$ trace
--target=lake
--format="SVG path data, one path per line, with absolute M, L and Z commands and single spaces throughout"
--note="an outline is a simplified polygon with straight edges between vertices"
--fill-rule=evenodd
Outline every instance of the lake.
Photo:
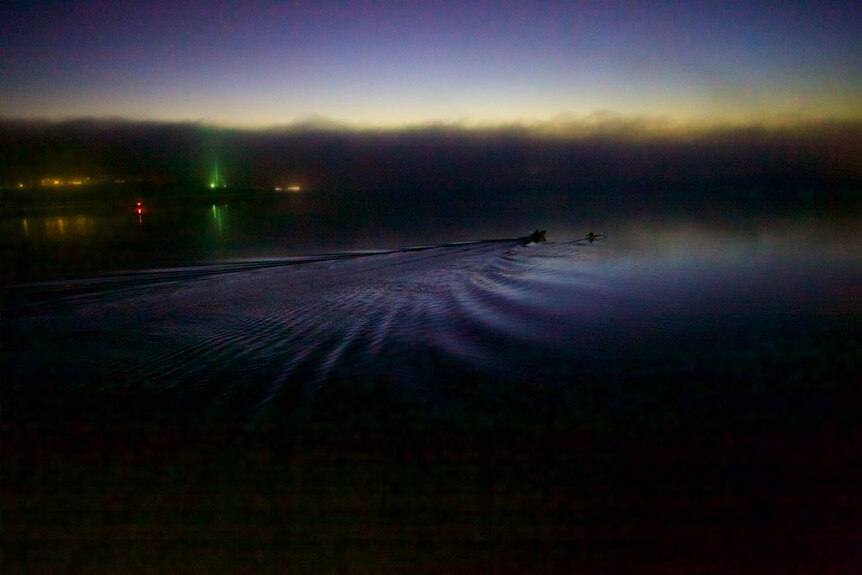
M 3 254 L 4 564 L 79 567 L 85 570 L 234 570 L 250 566 L 297 571 L 546 572 L 850 572 L 862 565 L 862 430 L 857 421 L 862 402 L 862 221 L 853 210 L 769 211 L 684 207 L 645 211 L 639 206 L 579 205 L 574 198 L 425 199 L 399 204 L 384 196 L 335 201 L 327 194 L 175 201 L 130 198 L 110 204 L 62 204 L 7 211 L 0 220 Z M 537 227 L 548 228 L 548 243 L 524 245 L 516 239 Z M 585 239 L 588 231 L 605 232 L 599 241 Z

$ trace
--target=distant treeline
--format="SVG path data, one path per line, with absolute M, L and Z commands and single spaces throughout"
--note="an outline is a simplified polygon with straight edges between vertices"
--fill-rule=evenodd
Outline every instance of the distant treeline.
M 589 193 L 624 199 L 632 194 L 659 201 L 665 196 L 699 199 L 734 196 L 749 200 L 817 197 L 853 201 L 860 199 L 862 178 L 862 122 L 826 122 L 784 127 L 720 127 L 695 131 L 652 132 L 632 127 L 551 132 L 520 126 L 480 129 L 440 126 L 400 130 L 357 130 L 309 126 L 264 130 L 221 129 L 198 124 L 87 120 L 60 122 L 0 120 L 0 184 L 8 189 L 24 182 L 30 185 L 46 177 L 83 177 L 133 180 L 158 189 L 205 185 L 216 163 L 229 186 L 269 189 L 277 185 L 300 185 L 306 190 L 451 196 L 464 194 L 488 197 L 503 193 Z

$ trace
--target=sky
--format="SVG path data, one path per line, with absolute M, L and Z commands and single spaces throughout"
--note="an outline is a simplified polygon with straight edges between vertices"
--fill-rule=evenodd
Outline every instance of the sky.
M 234 127 L 270 127 L 302 122 L 334 122 L 352 126 L 394 128 L 434 123 L 479 126 L 542 122 L 612 113 L 631 118 L 664 118 L 687 123 L 755 122 L 862 118 L 862 3 L 856 2 L 414 2 L 7 2 L 0 14 L 0 117 L 58 119 L 85 117 L 197 122 Z

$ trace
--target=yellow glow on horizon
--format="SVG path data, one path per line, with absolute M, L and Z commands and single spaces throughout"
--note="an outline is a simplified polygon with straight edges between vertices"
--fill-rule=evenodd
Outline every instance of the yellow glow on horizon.
M 489 111 L 478 106 L 465 106 L 457 112 L 434 109 L 423 111 L 414 107 L 409 110 L 357 110 L 342 108 L 327 114 L 278 115 L 268 111 L 275 108 L 265 106 L 253 111 L 225 116 L 223 110 L 191 114 L 183 108 L 144 115 L 118 109 L 104 119 L 138 122 L 188 123 L 214 129 L 265 131 L 394 132 L 430 129 L 477 130 L 517 129 L 542 132 L 579 132 L 602 130 L 603 119 L 610 117 L 616 121 L 634 124 L 665 124 L 661 131 L 686 135 L 731 127 L 779 127 L 808 126 L 822 122 L 862 123 L 862 109 L 847 97 L 836 97 L 809 102 L 787 96 L 782 100 L 776 96 L 766 98 L 757 105 L 731 101 L 708 104 L 680 100 L 672 103 L 657 100 L 631 104 L 596 106 L 589 103 L 571 102 L 567 105 L 511 106 Z M 76 117 L 100 120 L 100 116 L 83 115 L 43 116 L 36 118 L 48 121 L 65 121 Z M 222 187 L 220 178 L 215 187 Z
M 499 94 L 490 93 L 453 99 L 446 105 L 431 101 L 391 101 L 388 106 L 378 102 L 341 102 L 325 108 L 309 104 L 304 111 L 288 110 L 279 99 L 264 99 L 266 104 L 226 116 L 223 109 L 196 110 L 193 116 L 183 108 L 164 110 L 164 121 L 192 121 L 238 129 L 310 128 L 336 131 L 399 130 L 441 125 L 474 128 L 489 128 L 514 125 L 529 126 L 548 123 L 561 116 L 584 119 L 606 112 L 625 118 L 670 118 L 679 123 L 706 126 L 718 124 L 749 124 L 772 123 L 789 119 L 805 122 L 823 119 L 838 120 L 862 120 L 862 110 L 855 95 L 839 94 L 803 94 L 772 91 L 754 96 L 743 91 L 734 92 L 728 88 L 724 91 L 719 89 L 656 93 L 640 93 L 624 97 L 609 89 L 589 97 L 572 94 L 521 96 L 510 101 L 499 100 Z
M 525 115 L 508 120 L 497 117 L 489 119 L 468 116 L 458 119 L 433 119 L 409 121 L 405 118 L 389 121 L 381 119 L 362 119 L 342 120 L 338 118 L 325 118 L 301 119 L 286 122 L 266 121 L 262 118 L 249 118 L 247 122 L 237 117 L 231 121 L 203 120 L 197 124 L 216 129 L 259 131 L 317 131 L 337 133 L 390 133 L 432 130 L 441 130 L 486 132 L 514 130 L 539 136 L 576 137 L 604 134 L 621 135 L 687 137 L 718 130 L 755 128 L 780 129 L 806 128 L 819 124 L 847 123 L 852 124 L 862 123 L 862 112 L 841 112 L 837 108 L 830 113 L 802 112 L 766 113 L 754 114 L 737 110 L 708 114 L 686 113 L 681 110 L 677 113 L 633 113 L 599 109 L 589 113 L 562 113 L 541 117 Z

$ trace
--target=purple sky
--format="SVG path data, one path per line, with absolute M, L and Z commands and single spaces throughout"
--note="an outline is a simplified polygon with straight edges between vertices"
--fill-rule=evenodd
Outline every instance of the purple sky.
M 630 116 L 667 116 L 686 121 L 755 121 L 818 118 L 859 118 L 862 114 L 862 4 L 855 2 L 634 2 L 488 2 L 464 4 L 457 2 L 93 2 L 6 2 L 0 16 L 0 116 L 19 117 L 122 116 L 130 119 L 187 120 L 242 126 L 266 126 L 320 118 L 357 125 L 399 126 L 433 121 L 483 123 L 553 120 L 563 114 L 581 118 L 602 110 Z

